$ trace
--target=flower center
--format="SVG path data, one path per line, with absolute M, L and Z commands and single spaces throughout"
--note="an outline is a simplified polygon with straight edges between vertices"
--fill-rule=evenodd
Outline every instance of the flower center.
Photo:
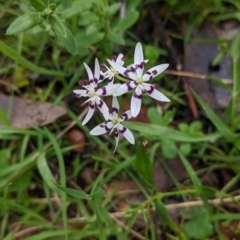
M 116 119 L 112 119 L 112 122 L 115 126 L 118 122 L 118 120 Z
M 111 66 L 110 70 L 112 73 L 112 74 L 116 75 L 117 73 L 117 71 L 113 68 Z
M 95 91 L 89 91 L 88 95 L 90 96 L 88 97 L 94 97 L 95 95 Z
M 143 79 L 140 77 L 141 78 L 137 78 L 136 82 L 139 84 L 142 84 L 143 83 Z

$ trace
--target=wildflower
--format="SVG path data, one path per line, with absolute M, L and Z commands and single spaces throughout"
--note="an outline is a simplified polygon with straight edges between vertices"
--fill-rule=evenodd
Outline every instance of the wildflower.
M 151 84 L 145 83 L 155 77 L 164 71 L 170 64 L 162 64 L 154 67 L 150 69 L 144 74 L 143 73 L 144 68 L 147 61 L 143 59 L 143 52 L 141 43 L 137 43 L 135 50 L 134 57 L 134 64 L 127 68 L 124 67 L 111 60 L 108 60 L 109 64 L 118 72 L 124 76 L 132 80 L 128 82 L 121 85 L 112 96 L 120 96 L 133 89 L 136 88 L 134 93 L 131 99 L 131 107 L 132 117 L 136 117 L 140 111 L 142 94 L 146 93 L 155 99 L 160 101 L 169 102 L 170 100 L 163 94 L 157 90 L 155 84 Z
M 99 97 L 102 96 L 112 95 L 116 89 L 120 87 L 120 84 L 114 84 L 102 87 L 98 89 L 98 84 L 100 76 L 100 68 L 99 63 L 97 58 L 95 59 L 95 63 L 94 76 L 91 70 L 88 66 L 88 65 L 84 63 L 84 65 L 86 69 L 88 75 L 89 81 L 80 81 L 79 84 L 86 90 L 80 89 L 82 90 L 76 90 L 72 91 L 76 94 L 77 97 L 88 97 L 88 101 L 87 99 L 82 105 L 85 106 L 88 102 L 89 108 L 88 112 L 82 123 L 82 125 L 84 125 L 89 121 L 93 114 L 95 110 L 95 102 L 106 120 L 109 116 L 109 110 L 107 106 L 104 101 Z
M 116 144 L 115 148 L 113 152 L 114 153 L 118 145 L 119 137 L 119 132 L 123 134 L 123 136 L 132 144 L 136 143 L 133 135 L 129 129 L 122 125 L 122 122 L 127 120 L 131 118 L 132 116 L 131 111 L 129 110 L 123 113 L 121 117 L 118 117 L 119 105 L 118 101 L 116 97 L 113 97 L 112 104 L 112 111 L 109 115 L 108 119 L 103 123 L 97 126 L 93 129 L 91 130 L 90 134 L 93 135 L 101 135 L 106 133 L 108 131 L 110 136 L 113 132 L 113 134 L 115 138 Z
M 113 84 L 115 75 L 116 75 L 119 73 L 112 67 L 109 68 L 106 64 L 103 64 L 103 68 L 100 72 L 100 73 L 103 77 L 102 81 L 106 79 L 108 79 L 108 84 Z M 111 57 L 112 61 L 113 61 L 117 64 L 121 66 L 123 66 L 125 58 L 123 55 L 124 54 L 119 54 L 118 57 L 114 56 Z

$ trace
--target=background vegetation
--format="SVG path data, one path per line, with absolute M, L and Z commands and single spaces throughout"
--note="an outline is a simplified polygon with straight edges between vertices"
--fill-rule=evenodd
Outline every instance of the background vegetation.
M 238 32 L 240 4 L 232 0 L 186 1 L 170 0 L 166 1 L 64 0 L 23 0 L 19 1 L 8 0 L 0 2 L 0 55 L 0 121 L 0 238 L 5 240 L 16 239 L 36 240 L 47 239 L 240 239 L 239 218 L 239 206 L 240 202 L 239 183 L 240 174 L 239 161 L 240 142 L 239 137 L 240 122 L 239 111 L 239 56 L 240 36 Z M 88 63 L 93 69 L 94 58 L 98 57 L 101 63 L 114 54 L 122 53 L 127 57 L 126 66 L 133 57 L 134 49 L 137 42 L 143 43 L 145 59 L 149 59 L 148 67 L 168 62 L 170 69 L 153 80 L 160 85 L 159 89 L 172 101 L 168 104 L 160 104 L 144 96 L 143 100 L 144 106 L 139 117 L 126 124 L 134 133 L 137 145 L 131 146 L 124 140 L 120 142 L 118 149 L 113 156 L 114 140 L 108 136 L 96 137 L 89 135 L 89 130 L 101 122 L 100 116 L 96 116 L 87 126 L 82 126 L 81 121 L 86 113 L 72 91 L 78 88 L 77 82 L 87 78 L 82 62 Z M 208 81 L 226 90 L 230 97 L 225 108 L 218 112 L 210 107 L 206 95 L 210 96 L 212 91 L 202 93 L 195 89 L 190 89 L 188 80 L 184 74 L 184 57 L 190 42 L 217 45 L 219 50 L 210 63 L 210 67 L 218 66 L 225 57 L 231 58 L 231 66 L 226 70 L 232 73 L 227 80 L 217 76 L 195 75 L 203 72 L 188 71 L 188 76 L 204 83 Z M 235 34 L 219 38 L 194 38 L 194 32 L 206 24 L 220 26 L 229 21 L 235 24 Z M 129 98 L 122 99 L 123 109 L 129 108 Z M 50 106 L 61 106 L 57 109 L 49 109 Z

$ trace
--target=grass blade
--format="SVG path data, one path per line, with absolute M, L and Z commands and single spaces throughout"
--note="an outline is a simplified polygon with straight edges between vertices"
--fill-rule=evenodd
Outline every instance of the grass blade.
M 5 44 L 4 42 L 0 41 L 0 51 L 8 57 L 27 69 L 33 72 L 44 74 L 52 76 L 63 76 L 65 75 L 61 72 L 50 70 L 43 68 L 39 67 L 36 65 L 27 60 L 16 52 L 16 51 Z
M 192 89 L 192 91 L 195 97 L 198 102 L 202 107 L 207 115 L 211 121 L 215 126 L 221 134 L 224 137 L 230 141 L 233 141 L 235 138 L 234 134 L 233 134 L 228 126 L 224 124 L 221 120 L 212 110 L 208 105 L 209 104 L 205 103 Z

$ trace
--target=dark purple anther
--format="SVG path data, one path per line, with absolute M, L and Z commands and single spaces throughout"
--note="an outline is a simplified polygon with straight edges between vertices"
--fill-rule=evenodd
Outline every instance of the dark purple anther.
M 80 94 L 76 94 L 76 98 L 81 98 L 81 95 Z

